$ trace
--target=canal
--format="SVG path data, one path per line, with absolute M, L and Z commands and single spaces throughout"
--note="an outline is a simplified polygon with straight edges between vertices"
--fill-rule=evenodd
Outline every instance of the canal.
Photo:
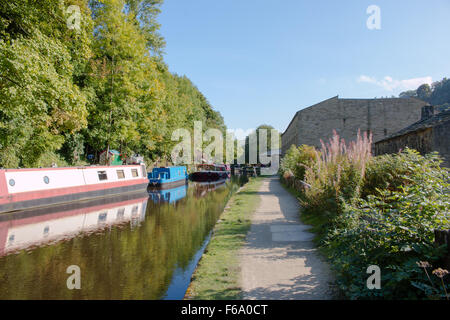
M 195 183 L 172 189 L 124 195 L 111 199 L 100 199 L 60 206 L 0 215 L 0 299 L 182 299 L 189 284 L 191 276 L 208 242 L 213 228 L 230 196 L 240 185 L 233 181 L 223 181 L 217 184 L 199 184 Z M 69 266 L 79 266 L 81 289 L 68 290 L 67 281 L 73 273 L 66 273 Z

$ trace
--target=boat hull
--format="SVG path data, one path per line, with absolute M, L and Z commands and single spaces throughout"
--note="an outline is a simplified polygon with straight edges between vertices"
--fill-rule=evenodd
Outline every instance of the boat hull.
M 151 181 L 148 185 L 148 189 L 156 188 L 157 189 L 169 189 L 177 187 L 184 185 L 188 183 L 188 181 L 187 179 L 184 179 L 180 180 L 167 182 L 163 182 L 159 181 L 153 182 Z
M 228 173 L 224 171 L 201 171 L 197 172 L 193 172 L 190 178 L 192 181 L 199 182 L 212 182 L 221 180 L 229 178 Z
M 81 191 L 82 188 L 77 192 L 61 195 L 55 195 L 51 192 L 41 192 L 42 194 L 36 199 L 14 201 L 4 204 L 0 204 L 0 213 L 43 207 L 56 205 L 78 201 L 115 196 L 126 193 L 131 193 L 141 191 L 145 191 L 148 185 L 147 180 L 141 183 L 140 183 L 108 188 L 108 187 L 95 190 L 85 191 Z

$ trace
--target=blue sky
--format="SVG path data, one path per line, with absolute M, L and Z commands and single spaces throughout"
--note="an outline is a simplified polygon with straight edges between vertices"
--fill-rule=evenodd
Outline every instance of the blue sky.
M 277 1 L 255 0 L 165 0 L 159 20 L 162 25 L 161 32 L 167 42 L 165 58 L 172 72 L 188 76 L 224 118 L 227 126 L 232 129 L 250 129 L 264 123 L 272 125 L 281 132 L 285 130 L 296 111 L 336 95 L 345 98 L 369 98 L 396 95 L 408 89 L 414 89 L 423 82 L 435 81 L 450 76 L 450 0 L 406 0 L 366 1 L 362 0 L 324 1 L 281 0 Z M 381 10 L 381 30 L 369 30 L 365 24 L 370 15 L 365 12 L 369 5 L 377 5 Z

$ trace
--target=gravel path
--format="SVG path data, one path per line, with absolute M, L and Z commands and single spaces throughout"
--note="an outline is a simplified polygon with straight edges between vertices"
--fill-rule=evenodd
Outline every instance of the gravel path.
M 261 197 L 261 203 L 253 215 L 251 228 L 245 245 L 241 252 L 241 282 L 245 299 L 267 299 L 282 300 L 293 299 L 297 300 L 310 299 L 332 299 L 332 292 L 330 285 L 332 278 L 327 264 L 319 254 L 311 241 L 314 235 L 307 231 L 309 227 L 301 223 L 299 219 L 299 208 L 298 201 L 287 191 L 281 185 L 277 177 L 271 177 L 265 179 L 258 193 Z

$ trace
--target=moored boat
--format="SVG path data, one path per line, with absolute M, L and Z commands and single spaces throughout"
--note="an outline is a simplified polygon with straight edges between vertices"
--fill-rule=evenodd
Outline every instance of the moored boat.
M 206 164 L 202 164 L 197 166 L 197 171 L 191 174 L 190 179 L 196 182 L 207 182 L 216 181 L 229 178 L 230 174 L 225 165 Z
M 148 184 L 148 180 L 145 165 L 122 165 L 118 166 L 96 166 L 52 168 L 14 169 L 0 169 L 0 213 L 34 208 L 96 198 L 112 196 L 124 193 L 145 190 Z
M 173 166 L 171 167 L 165 167 L 153 168 L 152 172 L 148 172 L 149 187 L 168 188 L 173 188 L 187 183 L 188 179 L 188 175 L 187 170 L 185 166 Z

